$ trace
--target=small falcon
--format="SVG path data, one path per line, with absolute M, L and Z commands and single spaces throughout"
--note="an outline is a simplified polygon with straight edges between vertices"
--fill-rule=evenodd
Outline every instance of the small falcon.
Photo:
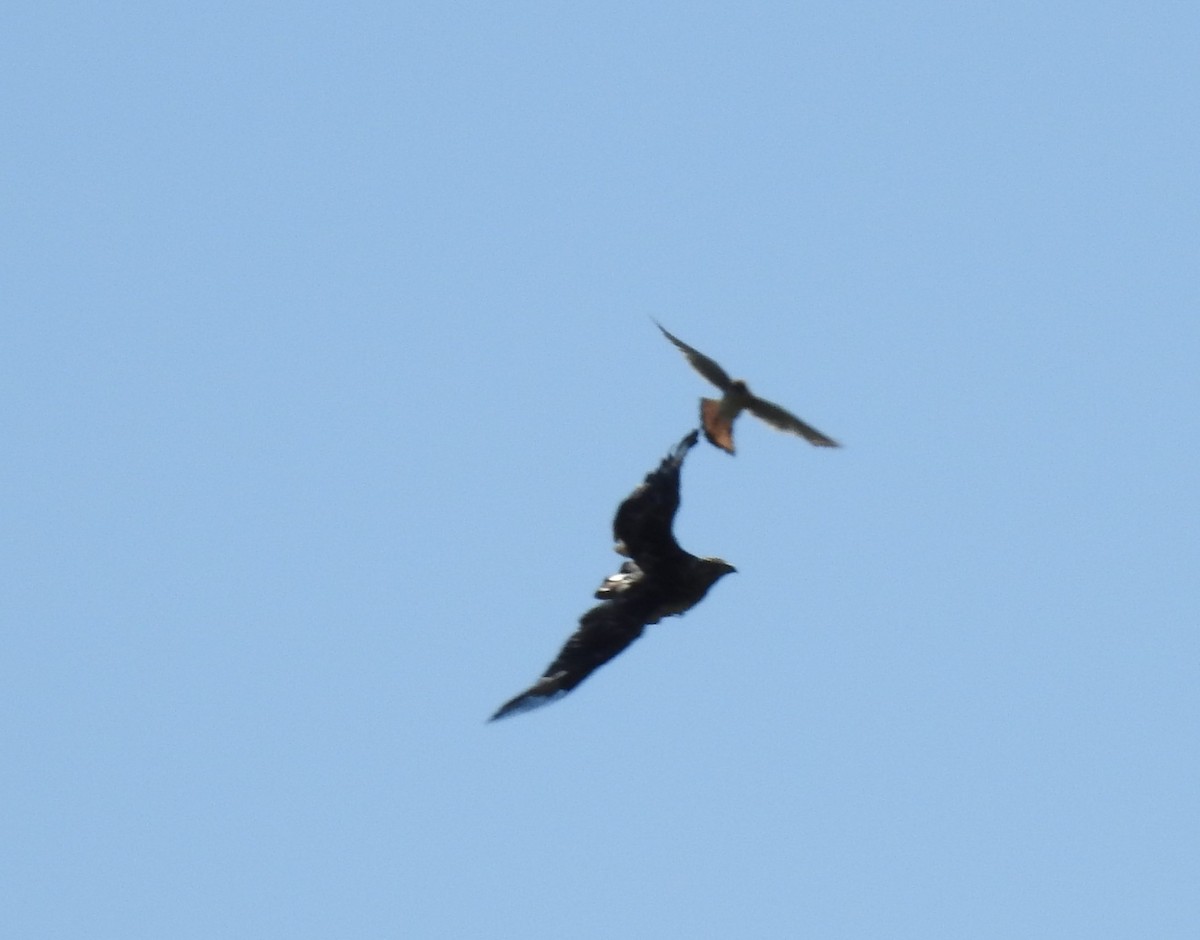
M 747 410 L 776 429 L 801 436 L 815 446 L 838 447 L 838 443 L 804 422 L 778 405 L 755 396 L 743 380 L 732 380 L 719 364 L 677 338 L 655 321 L 663 335 L 680 350 L 695 370 L 725 393 L 720 401 L 707 398 L 701 398 L 701 415 L 702 427 L 708 441 L 732 455 L 735 451 L 733 440 L 733 422 L 743 410 Z
M 671 529 L 680 503 L 679 488 L 681 467 L 686 454 L 698 441 L 698 431 L 691 431 L 618 507 L 613 523 L 615 550 L 628 558 L 617 573 L 605 579 L 594 595 L 603 602 L 583 614 L 578 628 L 535 684 L 499 708 L 490 720 L 503 718 L 544 705 L 565 695 L 640 637 L 646 626 L 658 623 L 664 617 L 681 615 L 700 602 L 716 581 L 737 569 L 719 558 L 698 558 L 680 548 Z

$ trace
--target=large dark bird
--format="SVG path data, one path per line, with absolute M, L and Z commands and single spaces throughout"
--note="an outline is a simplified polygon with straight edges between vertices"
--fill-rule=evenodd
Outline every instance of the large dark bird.
M 699 603 L 717 580 L 736 569 L 719 558 L 697 558 L 681 548 L 673 537 L 672 524 L 680 503 L 679 488 L 681 466 L 687 453 L 698 442 L 698 431 L 691 431 L 619 506 L 613 524 L 616 551 L 628 557 L 617 573 L 605 579 L 594 595 L 603 601 L 582 615 L 579 627 L 535 684 L 502 706 L 489 720 L 494 720 L 546 704 L 570 692 L 598 668 L 619 654 L 643 633 L 644 627 L 683 613 Z
M 724 392 L 721 400 L 701 398 L 701 422 L 707 441 L 734 455 L 733 422 L 743 410 L 747 410 L 776 429 L 802 436 L 815 446 L 838 447 L 838 443 L 779 406 L 752 394 L 744 381 L 731 379 L 718 363 L 681 341 L 656 322 L 665 337 L 679 349 L 696 371 Z

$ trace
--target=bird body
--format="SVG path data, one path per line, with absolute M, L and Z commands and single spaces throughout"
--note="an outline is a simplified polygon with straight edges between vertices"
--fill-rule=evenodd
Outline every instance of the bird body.
M 681 615 L 701 601 L 715 582 L 736 569 L 719 558 L 697 558 L 681 548 L 673 537 L 672 524 L 680 503 L 679 492 L 680 469 L 687 452 L 698 442 L 698 432 L 692 430 L 619 506 L 612 523 L 617 552 L 628 557 L 617 573 L 606 578 L 594 594 L 601 602 L 581 616 L 580 625 L 536 683 L 498 709 L 491 721 L 547 704 L 571 691 L 598 668 L 622 652 L 640 636 L 647 625 L 656 624 L 665 617 Z
M 701 397 L 701 422 L 707 441 L 733 455 L 735 451 L 733 439 L 733 423 L 741 413 L 749 408 L 754 397 L 750 392 L 745 382 L 741 380 L 733 380 L 729 384 L 723 397 L 718 400 Z
M 701 426 L 708 441 L 731 455 L 735 453 L 733 438 L 733 423 L 742 411 L 749 411 L 776 429 L 799 435 L 815 446 L 838 447 L 838 443 L 778 405 L 754 395 L 743 380 L 731 378 L 719 364 L 682 341 L 656 323 L 666 338 L 681 351 L 694 369 L 723 392 L 721 400 L 701 398 Z

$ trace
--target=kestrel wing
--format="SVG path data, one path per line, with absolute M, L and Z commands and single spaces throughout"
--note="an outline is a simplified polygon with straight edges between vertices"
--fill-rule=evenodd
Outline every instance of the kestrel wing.
M 803 437 L 815 446 L 832 447 L 839 447 L 838 442 L 828 437 L 778 405 L 760 398 L 752 397 L 747 404 L 747 410 L 777 429 L 796 434 Z
M 638 604 L 610 601 L 594 607 L 583 615 L 578 628 L 535 684 L 500 707 L 492 717 L 492 721 L 535 708 L 560 698 L 575 688 L 597 669 L 621 653 L 642 634 L 645 624 L 642 610 Z
M 726 372 L 716 362 L 680 340 L 655 321 L 660 330 L 668 340 L 676 346 L 685 356 L 690 364 L 705 378 L 724 392 L 728 389 L 732 381 Z
M 681 466 L 687 453 L 698 441 L 698 431 L 692 431 L 679 442 L 657 468 L 646 476 L 645 480 L 619 505 L 613 521 L 614 538 L 624 554 L 632 558 L 647 574 L 651 574 L 656 564 L 662 560 L 677 558 L 683 551 L 675 540 L 672 529 L 673 521 L 680 503 L 679 487 Z

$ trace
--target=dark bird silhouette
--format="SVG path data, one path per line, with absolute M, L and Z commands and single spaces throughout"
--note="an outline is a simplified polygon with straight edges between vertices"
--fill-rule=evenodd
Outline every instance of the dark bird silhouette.
M 838 443 L 779 406 L 752 394 L 744 381 L 731 379 L 718 363 L 678 339 L 655 321 L 664 336 L 683 353 L 694 369 L 723 392 L 722 400 L 701 398 L 701 422 L 707 440 L 732 455 L 735 451 L 733 440 L 733 422 L 743 410 L 747 410 L 776 429 L 802 436 L 815 446 L 838 447 Z
M 715 582 L 735 568 L 719 558 L 698 558 L 679 547 L 671 528 L 680 503 L 680 470 L 686 454 L 698 441 L 698 431 L 691 431 L 618 507 L 613 523 L 615 550 L 628 557 L 617 573 L 605 579 L 594 595 L 603 602 L 583 614 L 578 628 L 535 684 L 499 708 L 490 721 L 544 705 L 570 692 L 596 670 L 623 651 L 641 635 L 645 627 L 659 622 L 663 617 L 681 615 L 701 601 Z

